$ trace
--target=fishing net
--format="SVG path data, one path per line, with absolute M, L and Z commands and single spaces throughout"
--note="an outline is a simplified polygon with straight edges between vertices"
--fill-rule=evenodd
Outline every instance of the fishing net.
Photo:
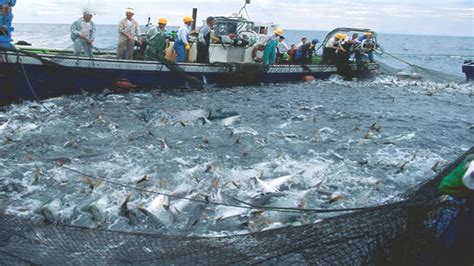
M 121 232 L 64 225 L 39 223 L 23 218 L 0 214 L 0 263 L 7 265 L 32 264 L 119 264 L 125 263 L 140 264 L 279 264 L 385 264 L 401 265 L 424 264 L 438 264 L 443 254 L 438 238 L 441 232 L 462 207 L 454 201 L 440 195 L 437 188 L 441 178 L 451 171 L 465 158 L 466 154 L 474 152 L 474 146 L 434 178 L 406 193 L 406 200 L 325 219 L 307 225 L 281 228 L 255 233 L 222 237 L 197 237 L 169 236 L 152 233 L 139 233 Z
M 402 63 L 407 66 L 404 68 L 398 68 L 394 67 L 389 64 L 390 61 L 385 58 L 376 62 L 379 64 L 379 73 L 386 75 L 397 75 L 401 72 L 404 72 L 409 75 L 413 74 L 417 75 L 424 80 L 440 83 L 451 82 L 463 82 L 464 78 L 460 76 L 455 75 L 443 72 L 438 70 L 432 69 L 408 62 L 396 56 L 386 52 L 382 52 L 382 56 L 386 55 L 392 59 Z

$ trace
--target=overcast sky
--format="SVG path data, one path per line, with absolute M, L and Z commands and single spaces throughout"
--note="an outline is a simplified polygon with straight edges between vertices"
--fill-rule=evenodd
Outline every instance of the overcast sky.
M 394 33 L 469 36 L 474 38 L 474 0 L 436 0 L 432 1 L 410 0 L 387 1 L 383 0 L 358 0 L 354 1 L 334 0 L 253 0 L 247 7 L 250 18 L 260 22 L 276 22 L 284 29 L 327 30 L 340 26 L 345 26 L 371 28 L 381 33 Z M 243 6 L 244 0 L 197 0 L 193 1 L 147 0 L 126 1 L 122 0 L 49 0 L 45 1 L 35 0 L 18 0 L 14 9 L 15 23 L 72 23 L 88 5 L 97 13 L 93 20 L 99 24 L 115 24 L 122 17 L 127 7 L 133 7 L 136 11 L 135 17 L 140 24 L 145 24 L 149 15 L 155 22 L 158 17 L 165 16 L 170 20 L 170 25 L 180 25 L 183 15 L 191 15 L 193 6 L 198 8 L 198 19 L 202 20 L 209 15 L 228 15 L 239 10 Z

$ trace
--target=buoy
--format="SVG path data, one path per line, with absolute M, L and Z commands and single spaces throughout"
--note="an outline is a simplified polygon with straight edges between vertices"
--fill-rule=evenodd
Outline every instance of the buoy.
M 117 88 L 129 90 L 129 89 L 133 89 L 137 87 L 138 86 L 134 84 L 127 79 L 119 79 L 115 84 Z
M 307 82 L 315 81 L 315 77 L 311 75 L 307 75 L 303 77 L 303 80 Z
M 414 72 L 416 73 L 412 73 L 410 76 L 411 79 L 416 80 L 420 80 L 422 79 L 422 75 L 418 73 Z

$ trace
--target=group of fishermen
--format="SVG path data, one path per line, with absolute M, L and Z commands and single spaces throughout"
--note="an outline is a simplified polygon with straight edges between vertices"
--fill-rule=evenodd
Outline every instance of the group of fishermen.
M 142 40 L 139 23 L 133 17 L 135 13 L 134 8 L 128 8 L 125 13 L 125 18 L 119 21 L 118 28 L 119 33 L 116 57 L 120 59 L 134 59 L 134 49 L 136 45 L 146 47 L 143 59 L 156 61 L 165 58 L 166 51 L 170 44 L 171 35 L 167 31 L 168 18 L 160 17 L 156 26 L 148 26 L 145 34 L 146 38 Z M 302 38 L 300 44 L 289 47 L 285 42 L 282 29 L 276 29 L 273 34 L 265 38 L 258 44 L 256 49 L 262 50 L 264 55 L 260 58 L 254 58 L 256 62 L 260 62 L 264 64 L 280 64 L 284 63 L 297 64 L 312 64 L 312 59 L 316 54 L 315 47 L 318 42 L 316 38 L 308 43 L 307 38 Z M 324 48 L 322 63 L 338 65 L 338 69 L 349 71 L 350 67 L 348 61 L 351 54 L 355 54 L 356 63 L 361 63 L 363 53 L 357 48 L 365 40 L 369 40 L 373 36 L 369 31 L 358 37 L 356 33 L 349 40 L 345 34 L 338 33 L 328 42 Z M 85 9 L 82 17 L 76 20 L 70 27 L 75 56 L 83 54 L 90 58 L 93 54 L 96 26 L 92 19 L 94 13 Z M 176 54 L 176 62 L 187 62 L 187 55 L 191 47 L 189 39 L 191 25 L 195 20 L 191 17 L 186 15 L 183 19 L 183 25 L 178 29 L 172 49 Z M 0 0 L 0 4 L 2 8 L 0 15 L 0 47 L 13 48 L 11 36 L 13 15 L 11 9 L 16 4 L 16 0 Z M 211 32 L 216 22 L 216 18 L 208 17 L 205 24 L 199 31 L 197 45 L 197 52 L 196 63 L 209 63 L 209 48 L 212 41 Z M 373 63 L 373 52 L 369 50 L 368 55 L 369 60 Z M 143 42 L 147 44 L 142 46 Z
M 125 13 L 125 18 L 119 21 L 118 30 L 119 35 L 118 40 L 116 57 L 119 59 L 126 59 L 130 60 L 134 58 L 134 49 L 135 45 L 141 46 L 143 44 L 139 25 L 137 21 L 133 19 L 135 12 L 133 8 L 128 8 Z M 71 26 L 71 38 L 74 43 L 74 54 L 77 55 L 85 54 L 85 56 L 92 57 L 93 53 L 93 45 L 96 29 L 96 25 L 91 21 L 94 14 L 87 10 L 83 12 L 83 16 L 74 22 Z M 158 20 L 156 26 L 149 26 L 145 34 L 146 48 L 144 55 L 144 60 L 162 60 L 165 56 L 165 52 L 170 44 L 170 35 L 167 30 L 168 19 L 161 16 Z M 190 29 L 195 19 L 186 15 L 183 19 L 183 25 L 178 29 L 173 47 L 176 54 L 176 62 L 185 62 L 187 58 L 187 52 L 189 52 L 191 45 L 189 41 Z M 214 17 L 208 17 L 204 26 L 200 29 L 198 38 L 197 51 L 197 63 L 209 63 L 209 48 L 211 41 L 210 35 L 216 21 Z
M 364 67 L 363 62 L 363 57 L 367 55 L 369 62 L 374 62 L 374 50 L 376 47 L 376 42 L 372 41 L 373 35 L 371 32 L 365 32 L 360 37 L 357 33 L 353 33 L 349 39 L 346 33 L 337 33 L 328 41 L 323 49 L 323 53 L 321 63 L 324 64 L 331 64 L 336 66 L 338 74 L 344 77 L 345 80 L 352 80 L 354 75 L 350 63 L 351 56 L 354 55 L 355 60 L 358 67 Z

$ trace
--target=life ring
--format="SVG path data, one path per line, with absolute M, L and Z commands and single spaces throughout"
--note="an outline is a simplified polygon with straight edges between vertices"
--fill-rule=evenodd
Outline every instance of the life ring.
M 258 63 L 262 63 L 263 61 L 264 49 L 265 49 L 264 45 L 260 45 L 262 44 L 255 46 L 252 51 L 252 57 L 254 61 Z

